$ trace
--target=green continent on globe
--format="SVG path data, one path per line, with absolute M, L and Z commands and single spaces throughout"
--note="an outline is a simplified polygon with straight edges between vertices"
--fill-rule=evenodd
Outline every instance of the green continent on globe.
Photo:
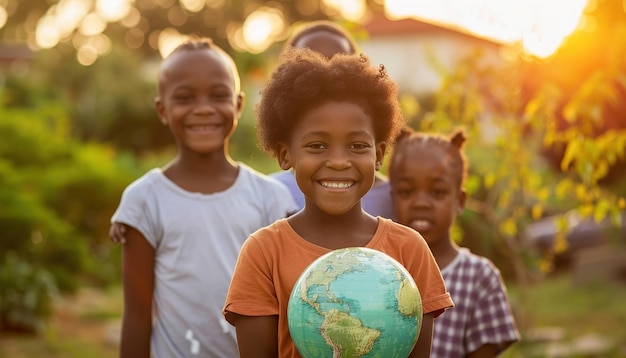
M 344 312 L 337 310 L 331 310 L 325 313 L 325 318 L 321 328 L 321 333 L 325 340 L 333 348 L 333 357 L 348 358 L 354 358 L 361 357 L 367 354 L 372 350 L 375 341 L 381 334 L 378 330 L 370 328 L 364 326 L 359 319 L 355 318 Z
M 401 314 L 405 316 L 415 316 L 422 313 L 422 309 L 421 298 L 418 290 L 416 290 L 412 282 L 407 279 L 402 279 L 400 287 L 398 291 L 398 309 Z
M 300 275 L 291 293 L 288 308 L 288 322 L 290 334 L 301 356 L 307 358 L 331 357 L 338 358 L 404 358 L 408 356 L 415 345 L 421 327 L 422 307 L 419 291 L 410 274 L 401 264 L 382 252 L 366 248 L 346 248 L 333 251 L 317 259 Z
M 344 274 L 355 270 L 355 268 L 360 267 L 362 263 L 355 254 L 350 252 L 342 255 L 340 260 L 331 260 L 323 270 L 318 270 L 311 272 L 307 278 L 302 282 L 301 293 L 301 299 L 312 307 L 322 315 L 325 313 L 321 312 L 317 303 L 318 295 L 314 295 L 311 300 L 308 296 L 308 288 L 315 285 L 323 286 L 325 288 L 327 300 L 337 300 L 335 296 L 330 289 L 330 284 L 340 276 Z

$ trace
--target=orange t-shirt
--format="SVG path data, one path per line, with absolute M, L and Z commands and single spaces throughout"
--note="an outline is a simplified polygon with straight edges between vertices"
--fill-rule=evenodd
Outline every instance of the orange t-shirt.
M 223 311 L 227 320 L 232 324 L 232 313 L 248 316 L 261 316 L 278 315 L 278 348 L 280 357 L 300 357 L 289 333 L 287 317 L 288 300 L 294 285 L 300 275 L 313 261 L 332 250 L 312 244 L 297 234 L 284 218 L 269 226 L 261 229 L 251 235 L 242 247 L 235 268 Z M 373 237 L 365 247 L 383 252 L 400 262 L 411 274 L 420 292 L 424 314 L 434 312 L 435 318 L 454 305 L 445 285 L 435 260 L 425 240 L 414 230 L 379 216 L 379 225 Z

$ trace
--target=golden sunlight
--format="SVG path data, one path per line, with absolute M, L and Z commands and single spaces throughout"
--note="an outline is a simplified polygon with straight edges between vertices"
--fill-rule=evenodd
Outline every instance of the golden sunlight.
M 6 23 L 8 18 L 8 14 L 5 8 L 1 4 L 0 6 L 0 29 L 4 27 Z
M 96 5 L 96 9 L 101 18 L 109 22 L 113 22 L 118 21 L 122 19 L 127 16 L 130 11 L 132 7 L 131 0 L 97 0 Z
M 277 9 L 266 7 L 261 7 L 248 16 L 244 22 L 242 31 L 243 39 L 248 50 L 253 53 L 259 53 L 267 49 L 286 29 L 285 21 L 281 12 Z
M 472 33 L 476 35 L 505 43 L 521 43 L 526 51 L 538 57 L 548 57 L 560 46 L 564 39 L 575 29 L 579 22 L 588 0 L 476 0 L 469 2 L 465 0 L 415 0 L 408 2 L 404 0 L 385 0 L 385 11 L 391 19 L 414 18 L 423 21 L 438 23 Z
M 356 22 L 360 22 L 366 16 L 367 12 L 367 6 L 364 0 L 322 0 L 322 3 L 327 7 L 334 10 L 339 12 L 342 17 L 350 21 Z

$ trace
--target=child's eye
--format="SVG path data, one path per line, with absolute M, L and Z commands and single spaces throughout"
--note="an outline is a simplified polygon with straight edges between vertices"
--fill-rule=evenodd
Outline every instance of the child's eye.
M 324 144 L 322 143 L 310 143 L 305 146 L 308 148 L 317 150 L 321 150 L 326 148 Z
M 366 143 L 355 143 L 350 146 L 350 149 L 359 151 L 368 149 L 369 147 L 370 149 L 370 145 Z
M 446 196 L 448 191 L 446 190 L 438 189 L 434 189 L 430 191 L 434 198 L 440 198 Z
M 395 190 L 396 195 L 400 198 L 406 198 L 411 196 L 411 190 L 409 189 L 400 189 L 402 188 Z
M 227 92 L 220 92 L 212 95 L 212 99 L 213 98 L 216 100 L 223 101 L 232 99 L 231 98 L 231 94 Z
M 179 94 L 173 96 L 173 100 L 177 102 L 188 102 L 192 100 L 193 98 L 193 96 L 189 94 Z

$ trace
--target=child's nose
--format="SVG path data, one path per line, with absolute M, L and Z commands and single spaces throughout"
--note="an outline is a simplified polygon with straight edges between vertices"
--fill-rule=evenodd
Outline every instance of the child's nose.
M 199 99 L 194 111 L 197 114 L 210 114 L 215 112 L 215 106 L 213 102 L 209 99 Z
M 329 149 L 327 155 L 326 166 L 332 168 L 336 170 L 340 170 L 345 169 L 351 167 L 352 164 L 347 153 L 345 151 L 338 149 Z
M 431 203 L 430 202 L 429 197 L 425 191 L 415 191 L 411 198 L 411 205 L 414 207 L 429 207 Z

